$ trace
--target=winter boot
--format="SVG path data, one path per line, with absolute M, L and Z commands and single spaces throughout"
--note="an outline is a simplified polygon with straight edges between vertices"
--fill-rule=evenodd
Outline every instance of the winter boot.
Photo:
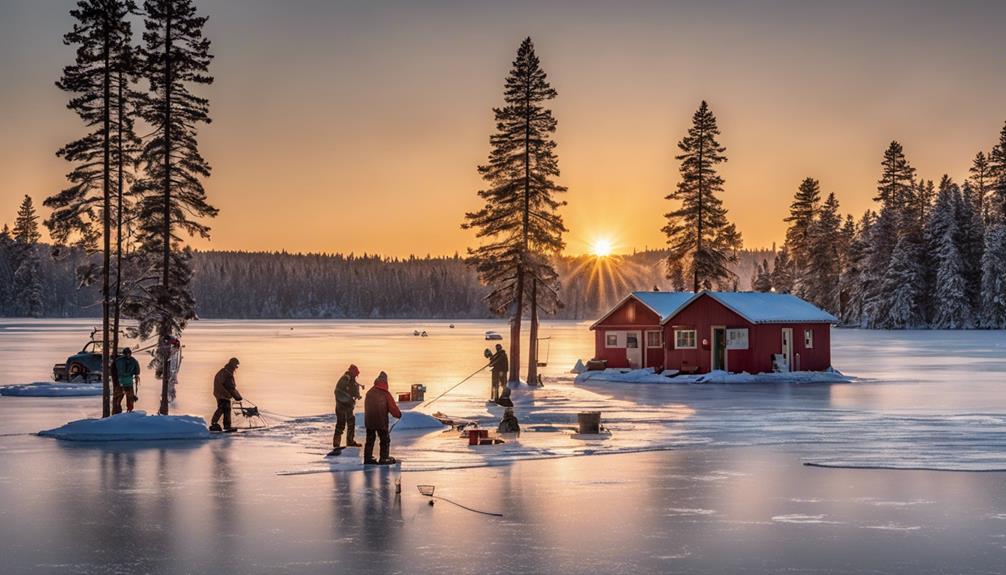
M 368 459 L 365 459 L 363 463 L 365 464 L 363 465 L 376 465 L 380 463 L 376 460 L 372 458 Z
M 221 432 L 223 431 L 220 425 L 215 423 L 209 426 L 209 431 L 214 432 Z
M 389 456 L 387 458 L 383 458 L 377 462 L 375 462 L 379 465 L 393 465 L 399 462 L 393 457 Z

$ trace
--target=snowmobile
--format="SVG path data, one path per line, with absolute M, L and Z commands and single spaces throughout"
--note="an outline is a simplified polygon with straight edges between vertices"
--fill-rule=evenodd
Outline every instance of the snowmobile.
M 70 356 L 64 363 L 55 364 L 53 368 L 53 377 L 56 382 L 73 382 L 88 383 L 101 381 L 102 363 L 102 342 L 95 339 L 95 335 L 98 330 L 96 328 L 91 331 L 90 341 L 85 344 L 80 352 Z

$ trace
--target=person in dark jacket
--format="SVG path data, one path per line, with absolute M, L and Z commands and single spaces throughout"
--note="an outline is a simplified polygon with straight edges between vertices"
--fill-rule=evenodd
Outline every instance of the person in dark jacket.
M 114 361 L 112 365 L 113 395 L 112 414 L 122 413 L 122 401 L 125 397 L 127 412 L 132 412 L 136 400 L 135 387 L 139 382 L 140 367 L 138 361 L 132 357 L 130 348 L 126 347 Z
M 351 365 L 338 381 L 335 388 L 336 406 L 336 414 L 337 420 L 333 440 L 333 448 L 340 448 L 342 436 L 346 432 L 346 447 L 358 447 L 362 445 L 355 441 L 355 416 L 354 411 L 356 400 L 361 399 L 360 386 L 356 379 L 360 372 L 356 365 Z
M 505 410 L 504 415 L 498 426 L 498 433 L 502 434 L 507 433 L 520 433 L 520 429 L 519 422 L 515 415 L 512 407 L 507 407 Z
M 389 455 L 390 448 L 390 437 L 388 419 L 389 414 L 399 419 L 402 417 L 401 412 L 388 388 L 388 375 L 382 371 L 375 380 L 374 385 L 366 394 L 365 403 L 365 416 L 366 438 L 364 450 L 364 464 L 393 464 L 398 462 Z M 380 459 L 376 461 L 373 457 L 374 444 L 377 437 L 380 437 Z
M 493 385 L 493 401 L 499 400 L 501 390 L 507 387 L 507 377 L 509 365 L 508 357 L 501 344 L 495 344 L 496 352 L 491 356 L 490 363 L 492 369 Z
M 231 425 L 231 400 L 242 401 L 242 397 L 237 389 L 234 374 L 239 365 L 239 360 L 232 357 L 223 368 L 219 370 L 214 378 L 213 394 L 217 401 L 217 408 L 211 420 L 210 431 L 221 431 L 232 432 L 237 430 Z M 223 418 L 223 429 L 218 423 L 221 417 Z

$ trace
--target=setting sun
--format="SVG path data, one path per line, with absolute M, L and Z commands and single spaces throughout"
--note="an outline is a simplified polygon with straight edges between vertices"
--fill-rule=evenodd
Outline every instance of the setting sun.
M 611 255 L 613 249 L 613 245 L 610 239 L 604 238 L 598 238 L 591 245 L 591 253 L 597 257 L 605 257 Z

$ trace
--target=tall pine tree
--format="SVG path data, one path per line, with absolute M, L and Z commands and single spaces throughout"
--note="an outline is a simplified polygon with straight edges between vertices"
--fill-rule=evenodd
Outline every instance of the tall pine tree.
M 681 203 L 678 208 L 665 215 L 669 223 L 662 229 L 668 238 L 669 250 L 667 265 L 669 273 L 674 263 L 688 261 L 687 275 L 691 278 L 693 292 L 734 281 L 735 277 L 728 265 L 736 261 L 736 251 L 740 249 L 741 236 L 727 218 L 727 212 L 718 196 L 723 190 L 724 179 L 717 173 L 717 166 L 726 161 L 725 150 L 716 139 L 720 135 L 715 116 L 703 100 L 694 115 L 692 127 L 678 145 L 682 153 L 674 158 L 681 162 L 680 170 L 681 178 L 675 190 L 665 198 Z
M 811 231 L 817 217 L 820 204 L 820 187 L 818 181 L 808 177 L 803 180 L 798 188 L 790 207 L 790 215 L 783 220 L 789 224 L 786 233 L 785 244 L 792 258 L 794 272 L 794 293 L 806 299 L 809 293 L 807 284 L 810 279 L 808 265 L 811 249 Z
M 985 224 L 989 223 L 989 219 L 990 193 L 993 187 L 994 180 L 990 163 L 988 158 L 983 151 L 978 151 L 969 170 L 969 181 L 975 193 L 975 200 L 978 210 L 982 217 Z
M 805 239 L 808 245 L 807 256 L 801 287 L 807 300 L 832 313 L 839 314 L 839 285 L 841 270 L 843 237 L 841 231 L 842 220 L 839 211 L 839 205 L 834 193 L 830 193 L 812 224 Z
M 182 235 L 209 237 L 209 227 L 199 220 L 217 215 L 217 210 L 207 202 L 202 180 L 210 176 L 210 166 L 198 150 L 197 132 L 199 125 L 209 123 L 209 100 L 192 92 L 193 87 L 213 83 L 207 71 L 211 60 L 210 41 L 202 34 L 207 17 L 197 15 L 192 0 L 145 0 L 145 29 L 141 51 L 143 75 L 150 85 L 150 94 L 140 107 L 141 117 L 152 129 L 142 151 L 144 175 L 132 188 L 139 199 L 137 239 L 139 254 L 143 261 L 142 276 L 145 280 L 123 305 L 124 312 L 137 320 L 137 334 L 144 340 L 156 332 L 158 336 L 158 362 L 166 367 L 169 351 L 167 338 L 178 336 L 195 314 L 194 300 L 191 291 L 190 251 L 184 247 Z M 168 414 L 169 369 L 161 369 L 161 414 Z
M 989 171 L 992 182 L 991 197 L 987 200 L 989 204 L 989 220 L 1001 223 L 1006 223 L 1006 126 L 1005 124 L 1000 133 L 998 142 L 994 147 L 989 157 Z
M 29 317 L 39 317 L 43 314 L 42 288 L 37 245 L 41 237 L 38 223 L 39 219 L 30 196 L 25 195 L 17 214 L 13 230 L 14 254 L 14 273 L 13 282 L 16 299 L 14 303 L 19 313 Z
M 494 314 L 509 313 L 511 318 L 509 372 L 511 382 L 519 382 L 521 326 L 524 311 L 530 307 L 532 318 L 532 331 L 536 331 L 538 308 L 544 303 L 551 307 L 557 304 L 557 274 L 545 256 L 558 253 L 564 246 L 562 235 L 566 229 L 557 209 L 565 203 L 555 198 L 567 189 L 555 182 L 559 172 L 553 137 L 557 123 L 546 103 L 557 96 L 541 66 L 530 38 L 526 38 L 519 48 L 505 82 L 503 107 L 493 109 L 497 129 L 490 137 L 491 150 L 487 163 L 477 169 L 488 186 L 477 193 L 486 203 L 480 210 L 468 213 L 462 227 L 476 230 L 476 236 L 486 241 L 480 247 L 469 250 L 469 261 L 476 269 L 482 282 L 491 288 L 486 300 Z M 530 365 L 536 366 L 536 334 L 532 334 Z
M 90 251 L 96 251 L 101 240 L 102 316 L 102 352 L 103 416 L 110 415 L 110 300 L 111 246 L 114 184 L 113 175 L 113 156 L 116 152 L 113 118 L 117 95 L 114 89 L 116 64 L 123 50 L 128 49 L 130 34 L 127 16 L 136 9 L 132 0 L 79 0 L 76 8 L 69 12 L 75 21 L 72 30 L 64 36 L 64 43 L 76 48 L 75 63 L 65 67 L 57 86 L 64 91 L 74 94 L 67 106 L 80 117 L 89 130 L 87 134 L 61 148 L 57 154 L 75 166 L 67 176 L 71 186 L 46 199 L 45 205 L 54 211 L 45 222 L 54 241 L 61 244 L 72 242 Z M 79 271 L 86 282 L 95 274 L 89 266 Z

